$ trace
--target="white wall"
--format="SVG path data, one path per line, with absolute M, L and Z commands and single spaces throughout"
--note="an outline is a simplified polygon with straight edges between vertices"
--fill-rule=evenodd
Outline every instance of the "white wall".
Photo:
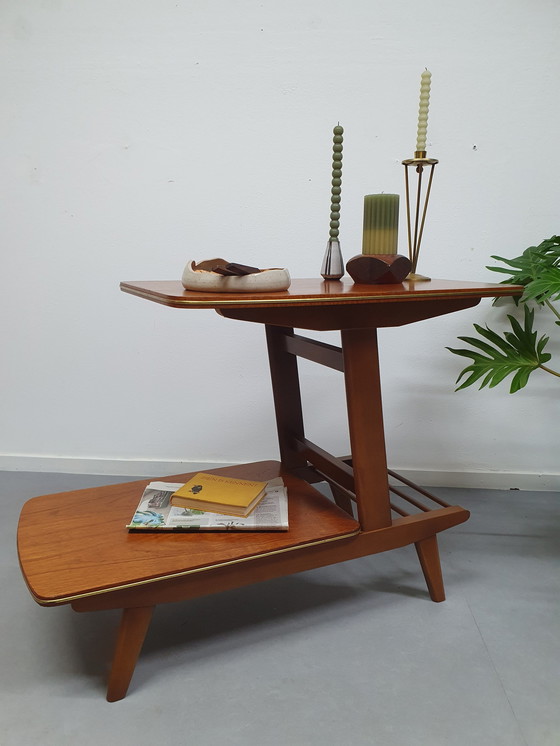
M 560 7 L 555 0 L 394 1 L 273 0 L 5 0 L 0 7 L 2 199 L 2 389 L 1 468 L 166 472 L 164 461 L 233 462 L 277 457 L 262 327 L 220 318 L 215 312 L 171 310 L 119 293 L 119 280 L 178 279 L 186 261 L 219 255 L 262 266 L 287 266 L 294 277 L 318 276 L 328 230 L 332 128 L 339 120 L 345 129 L 341 239 L 346 259 L 361 250 L 362 195 L 378 191 L 403 192 L 402 158 L 413 157 L 420 74 L 426 65 L 433 72 L 428 141 L 429 154 L 439 159 L 419 270 L 434 277 L 490 281 L 500 278 L 485 270 L 491 254 L 513 256 L 558 230 L 558 140 L 560 58 L 557 41 Z M 381 334 L 387 437 L 391 464 L 404 470 L 427 470 L 431 479 L 453 484 L 481 482 L 497 486 L 558 486 L 557 382 L 537 372 L 532 386 L 513 397 L 505 390 L 453 392 L 461 361 L 444 350 L 478 323 L 505 315 L 485 300 L 478 308 Z M 346 452 L 342 385 L 335 373 L 302 365 L 310 436 L 336 451 Z

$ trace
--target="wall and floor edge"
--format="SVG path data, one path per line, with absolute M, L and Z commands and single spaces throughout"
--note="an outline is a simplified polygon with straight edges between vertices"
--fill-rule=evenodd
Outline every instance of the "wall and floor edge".
M 0 471 L 127 476 L 142 478 L 155 477 L 177 474 L 223 466 L 231 465 L 231 462 L 177 461 L 152 460 L 81 458 L 50 456 L 14 455 L 0 454 Z M 403 476 L 421 485 L 433 487 L 467 488 L 480 489 L 546 491 L 560 491 L 560 473 L 468 471 L 458 471 L 427 469 L 413 469 L 390 463 L 391 468 Z

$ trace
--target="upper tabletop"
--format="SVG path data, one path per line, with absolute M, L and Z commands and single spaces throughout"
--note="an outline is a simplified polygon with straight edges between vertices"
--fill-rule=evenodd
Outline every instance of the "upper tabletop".
M 171 307 L 216 309 L 232 307 L 243 308 L 295 306 L 325 306 L 355 304 L 366 304 L 401 301 L 464 298 L 477 298 L 522 295 L 523 286 L 487 283 L 454 281 L 437 279 L 419 282 L 405 281 L 399 284 L 374 285 L 354 284 L 350 278 L 339 281 L 326 281 L 319 278 L 293 279 L 288 290 L 279 292 L 257 293 L 207 293 L 185 290 L 180 281 L 154 281 L 122 282 L 120 286 L 122 291 Z

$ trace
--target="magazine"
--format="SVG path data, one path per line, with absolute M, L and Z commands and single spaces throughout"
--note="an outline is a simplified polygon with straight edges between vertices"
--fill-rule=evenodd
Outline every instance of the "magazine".
M 245 518 L 201 511 L 194 509 L 173 506 L 170 501 L 172 494 L 181 487 L 183 483 L 157 482 L 150 482 L 145 489 L 135 513 L 127 527 L 131 531 L 183 531 L 288 531 L 288 507 L 287 490 L 281 478 L 275 478 L 267 483 L 265 495 L 249 516 Z

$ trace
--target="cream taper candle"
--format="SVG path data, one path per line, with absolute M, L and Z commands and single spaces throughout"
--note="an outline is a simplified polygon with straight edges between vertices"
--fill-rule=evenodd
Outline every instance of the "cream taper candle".
M 375 194 L 364 196 L 364 205 L 363 234 L 362 255 L 397 254 L 399 203 L 399 194 Z
M 426 69 L 421 76 L 421 82 L 419 108 L 417 135 L 416 151 L 426 151 L 427 127 L 429 103 L 431 82 L 431 73 Z

